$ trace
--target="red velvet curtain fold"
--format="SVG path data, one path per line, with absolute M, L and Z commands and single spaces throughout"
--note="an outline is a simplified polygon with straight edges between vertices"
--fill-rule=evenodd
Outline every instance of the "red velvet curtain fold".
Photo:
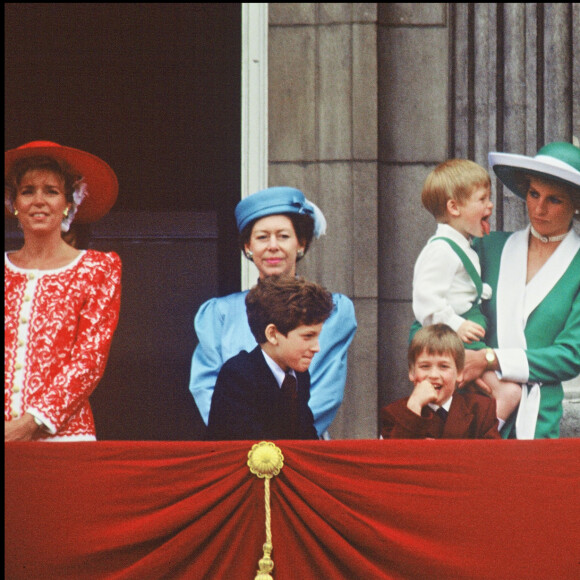
M 579 439 L 543 441 L 277 441 L 285 459 L 282 472 L 271 480 L 274 580 L 401 579 L 580 578 L 580 559 L 578 489 L 580 480 Z M 254 579 L 265 538 L 264 481 L 251 474 L 245 462 L 253 442 L 101 442 L 93 443 L 11 443 L 5 445 L 5 572 L 8 579 L 249 579 Z

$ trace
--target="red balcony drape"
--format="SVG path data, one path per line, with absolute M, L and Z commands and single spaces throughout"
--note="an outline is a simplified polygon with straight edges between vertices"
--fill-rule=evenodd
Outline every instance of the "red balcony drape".
M 285 458 L 283 470 L 270 482 L 274 580 L 432 579 L 580 578 L 580 439 L 541 441 L 276 441 Z M 98 442 L 94 443 L 10 443 L 5 445 L 5 575 L 8 580 L 175 579 L 254 579 L 265 539 L 264 481 L 251 474 L 245 462 L 253 442 Z

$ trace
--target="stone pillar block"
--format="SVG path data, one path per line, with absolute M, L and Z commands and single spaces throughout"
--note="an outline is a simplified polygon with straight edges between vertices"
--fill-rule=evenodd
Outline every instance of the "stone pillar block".
M 383 24 L 397 26 L 405 26 L 416 25 L 445 26 L 447 21 L 447 12 L 445 3 L 380 3 L 378 14 L 379 24 Z
M 308 198 L 322 209 L 328 222 L 328 234 L 314 242 L 307 256 L 298 266 L 299 273 L 326 286 L 330 291 L 343 293 L 354 300 L 359 329 L 349 352 L 347 395 L 331 431 L 334 437 L 376 437 L 377 363 L 376 315 L 377 307 L 377 125 L 376 4 L 274 4 L 269 6 L 269 185 L 287 184 L 302 189 Z
M 563 416 L 560 427 L 561 431 L 561 437 L 580 437 L 580 375 L 575 379 L 563 383 L 565 395 L 563 403 Z
M 377 19 L 377 3 L 352 3 L 353 9 L 352 14 L 353 22 L 364 23 L 376 23 Z
M 351 26 L 347 25 L 334 25 L 319 27 L 319 56 L 318 77 L 319 89 L 317 94 L 318 104 L 317 123 L 319 134 L 319 160 L 347 160 L 351 158 L 352 144 L 352 65 Z
M 354 263 L 356 259 L 353 251 L 354 223 L 352 207 L 352 168 L 351 163 L 320 163 L 320 180 L 318 194 L 314 200 L 323 210 L 328 222 L 328 234 L 319 239 L 316 250 L 316 273 L 314 279 L 322 281 L 335 291 L 343 293 L 349 296 L 354 296 Z
M 448 155 L 447 131 L 448 47 L 448 31 L 443 28 L 380 28 L 378 43 L 379 105 L 379 155 L 381 160 L 390 162 L 443 161 Z
M 311 24 L 315 24 L 317 20 L 318 8 L 319 5 L 315 3 L 270 3 L 268 6 L 268 17 L 270 26 L 281 25 Z
M 433 217 L 421 204 L 421 193 L 424 181 L 435 165 L 399 165 L 391 166 L 380 164 L 379 169 L 379 230 L 380 234 L 379 245 L 379 294 L 382 299 L 411 301 L 413 269 L 416 258 L 427 240 L 435 232 L 436 223 Z
M 353 3 L 318 3 L 319 9 L 318 22 L 321 24 L 349 23 L 352 21 Z
M 315 30 L 311 27 L 270 27 L 269 42 L 269 161 L 315 160 L 317 156 L 316 135 L 316 69 Z
M 379 306 L 378 325 L 378 355 L 380 363 L 378 377 L 378 393 L 379 407 L 411 394 L 411 385 L 408 375 L 407 355 L 409 331 L 413 316 L 410 303 L 388 302 L 381 300 Z
M 352 154 L 355 160 L 373 160 L 377 159 L 378 145 L 377 99 L 378 95 L 377 59 L 376 57 L 377 41 L 376 25 L 372 24 L 355 24 L 352 28 L 352 111 Z
M 353 438 L 362 439 L 373 439 L 378 437 L 377 418 L 377 393 L 376 370 L 378 365 L 376 348 L 369 348 L 369 345 L 377 345 L 377 310 L 376 301 L 363 299 L 355 299 L 354 304 L 357 317 L 358 329 L 348 353 L 348 377 L 343 402 L 330 429 L 331 437 L 337 439 Z
M 378 272 L 381 268 L 378 258 L 378 248 L 377 243 L 378 237 L 377 184 L 377 162 L 359 162 L 354 164 L 352 180 L 353 186 L 353 202 L 352 206 L 353 220 L 353 230 L 350 236 L 354 258 L 354 295 L 358 297 L 374 298 L 378 297 Z

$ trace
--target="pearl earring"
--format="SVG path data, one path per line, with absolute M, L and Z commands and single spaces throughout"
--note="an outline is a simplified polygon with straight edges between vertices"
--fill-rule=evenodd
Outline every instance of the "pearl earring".
M 249 250 L 248 249 L 245 253 L 246 257 L 251 261 L 253 261 L 253 252 Z
M 18 210 L 15 209 L 13 213 L 14 216 L 18 216 L 19 213 Z
M 65 218 L 68 217 L 69 212 L 69 208 L 68 207 L 64 210 L 63 214 Z
M 299 259 L 303 258 L 305 254 L 304 252 L 305 251 L 301 249 L 297 251 L 297 258 Z

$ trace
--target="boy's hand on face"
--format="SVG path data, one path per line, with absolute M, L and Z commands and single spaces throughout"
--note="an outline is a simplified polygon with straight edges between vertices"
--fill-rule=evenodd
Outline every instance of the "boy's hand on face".
M 412 412 L 420 416 L 424 406 L 431 402 L 435 402 L 438 396 L 438 392 L 428 379 L 423 380 L 415 383 L 413 391 L 408 399 L 407 406 Z
M 475 341 L 482 340 L 485 336 L 485 332 L 484 328 L 480 325 L 474 322 L 469 320 L 465 320 L 460 326 L 457 331 L 457 333 L 461 340 L 465 343 L 471 343 Z

